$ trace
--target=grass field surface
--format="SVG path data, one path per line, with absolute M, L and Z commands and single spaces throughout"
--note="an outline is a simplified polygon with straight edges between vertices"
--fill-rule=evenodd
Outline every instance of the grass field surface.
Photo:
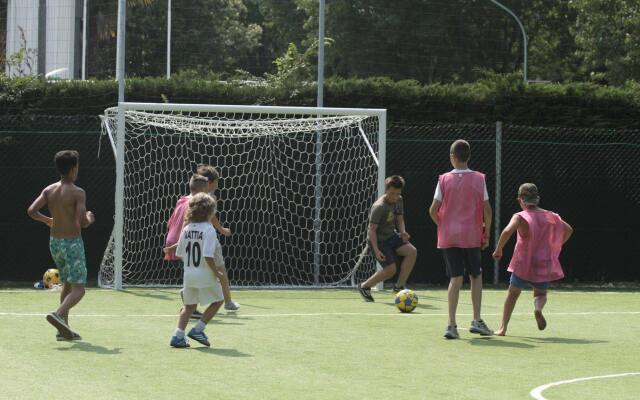
M 175 329 L 180 301 L 177 289 L 132 289 L 124 291 L 89 289 L 81 303 L 71 311 L 70 325 L 84 338 L 78 342 L 56 342 L 55 329 L 46 322 L 44 314 L 56 308 L 59 293 L 49 291 L 0 289 L 0 399 L 167 399 L 194 398 L 221 399 L 549 399 L 638 399 L 640 374 L 640 291 L 551 291 L 545 314 L 549 325 L 545 331 L 538 331 L 533 317 L 531 292 L 522 293 L 506 337 L 482 337 L 468 333 L 471 309 L 469 290 L 461 292 L 458 322 L 462 339 L 449 341 L 442 337 L 446 323 L 446 290 L 417 290 L 420 304 L 412 314 L 400 314 L 393 305 L 394 296 L 390 291 L 374 292 L 376 303 L 365 303 L 354 290 L 235 290 L 234 299 L 242 304 L 239 312 L 222 311 L 206 329 L 213 346 L 208 349 L 191 340 L 191 349 L 171 349 L 168 342 Z M 484 290 L 483 317 L 492 330 L 499 327 L 505 290 Z M 532 398 L 533 389 L 554 382 L 593 377 L 587 380 L 550 386 Z M 598 379 L 594 377 L 617 374 L 628 375 Z

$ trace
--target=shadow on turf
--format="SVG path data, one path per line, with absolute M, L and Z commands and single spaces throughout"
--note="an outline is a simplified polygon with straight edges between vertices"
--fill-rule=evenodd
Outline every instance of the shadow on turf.
M 239 351 L 235 349 L 227 348 L 221 348 L 199 347 L 192 347 L 188 349 L 198 351 L 202 353 L 208 353 L 226 357 L 232 357 L 236 358 L 241 357 L 254 357 L 250 354 L 244 353 Z
M 522 348 L 529 348 L 538 347 L 530 344 L 505 340 L 504 337 L 477 337 L 479 338 L 463 339 L 472 345 L 494 347 L 499 347 Z
M 58 347 L 57 350 L 62 351 L 79 351 L 90 352 L 98 354 L 112 355 L 121 353 L 122 348 L 117 348 L 109 349 L 105 347 L 85 342 L 74 342 L 71 346 L 65 347 Z
M 580 345 L 589 344 L 608 343 L 608 341 L 600 340 L 577 339 L 573 338 L 551 337 L 531 337 L 515 336 L 511 337 L 522 339 L 529 342 L 536 343 L 548 343 L 569 344 L 573 344 Z
M 140 297 L 151 298 L 161 300 L 174 300 L 179 297 L 179 290 L 174 291 L 162 290 L 153 290 L 138 292 L 134 290 L 121 290 L 117 293 L 121 293 Z

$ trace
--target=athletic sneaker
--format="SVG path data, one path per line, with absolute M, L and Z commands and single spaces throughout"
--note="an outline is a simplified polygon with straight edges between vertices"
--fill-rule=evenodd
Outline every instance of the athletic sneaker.
M 539 330 L 543 330 L 545 329 L 547 324 L 545 319 L 542 313 L 542 311 L 534 311 L 534 314 L 537 324 Z
M 210 347 L 210 343 L 207 336 L 204 332 L 205 331 L 198 331 L 194 328 L 192 328 L 187 335 L 190 338 L 200 343 L 205 346 Z
M 231 302 L 225 303 L 224 308 L 227 310 L 237 310 L 240 308 L 240 304 L 234 301 L 229 301 Z
M 203 313 L 199 311 L 197 310 L 198 309 L 194 310 L 190 317 L 192 319 L 196 319 L 198 320 L 202 318 L 203 314 Z
M 69 339 L 67 339 L 59 332 L 57 332 L 56 336 L 56 340 L 59 341 L 69 341 Z M 74 337 L 70 340 L 76 341 L 77 340 L 82 340 L 81 336 L 75 332 L 72 332 L 73 336 Z
M 188 341 L 185 337 L 181 338 L 179 338 L 176 336 L 172 336 L 170 343 L 170 346 L 176 348 L 186 348 L 190 347 L 190 345 Z
M 394 283 L 392 291 L 396 293 L 401 291 L 405 289 L 405 287 L 403 286 L 396 286 Z
M 65 339 L 69 340 L 73 340 L 73 333 L 69 327 L 64 319 L 56 313 L 52 312 L 46 316 L 47 321 L 55 327 L 56 327 L 59 332 Z
M 457 339 L 459 338 L 459 334 L 457 330 L 457 326 L 447 326 L 446 331 L 445 329 L 444 337 L 448 339 Z
M 357 287 L 359 292 L 364 299 L 369 302 L 374 302 L 374 299 L 372 295 L 371 294 L 371 289 L 369 288 L 364 288 L 360 285 L 359 283 Z
M 474 320 L 471 322 L 471 326 L 469 330 L 472 333 L 480 334 L 482 336 L 492 336 L 494 332 L 490 330 L 482 319 L 479 320 Z

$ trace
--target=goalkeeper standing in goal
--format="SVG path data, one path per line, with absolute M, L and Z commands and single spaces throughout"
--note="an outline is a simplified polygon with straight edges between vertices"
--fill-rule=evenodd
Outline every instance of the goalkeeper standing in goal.
M 222 287 L 216 276 L 221 257 L 220 249 L 217 245 L 217 234 L 210 221 L 215 211 L 215 200 L 209 195 L 205 193 L 197 193 L 189 199 L 186 215 L 186 225 L 182 231 L 179 239 L 176 254 L 183 262 L 183 302 L 184 306 L 181 311 L 177 328 L 170 341 L 170 346 L 178 348 L 190 347 L 185 335 L 185 331 L 190 317 L 196 309 L 198 303 L 208 306 L 200 319 L 187 335 L 190 338 L 197 341 L 203 345 L 209 347 L 210 343 L 207 336 L 204 332 L 206 325 L 215 315 L 223 303 Z
M 406 231 L 404 218 L 402 191 L 405 182 L 401 176 L 395 175 L 385 179 L 385 193 L 372 205 L 369 218 L 368 238 L 371 251 L 378 262 L 383 266 L 382 270 L 376 272 L 365 281 L 358 285 L 358 289 L 362 297 L 367 301 L 374 301 L 371 291 L 371 287 L 392 277 L 396 273 L 398 256 L 404 257 L 400 267 L 400 271 L 397 282 L 392 289 L 396 292 L 402 290 L 415 264 L 417 256 L 417 249 L 409 242 L 410 236 Z

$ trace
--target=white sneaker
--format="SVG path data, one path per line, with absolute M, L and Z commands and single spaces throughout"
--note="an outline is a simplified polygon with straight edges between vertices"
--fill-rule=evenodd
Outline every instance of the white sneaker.
M 479 320 L 474 320 L 471 322 L 471 326 L 469 330 L 472 333 L 480 334 L 482 336 L 492 336 L 494 332 L 490 330 L 482 319 Z
M 240 304 L 234 301 L 230 301 L 224 305 L 224 308 L 227 310 L 237 310 L 240 308 Z

